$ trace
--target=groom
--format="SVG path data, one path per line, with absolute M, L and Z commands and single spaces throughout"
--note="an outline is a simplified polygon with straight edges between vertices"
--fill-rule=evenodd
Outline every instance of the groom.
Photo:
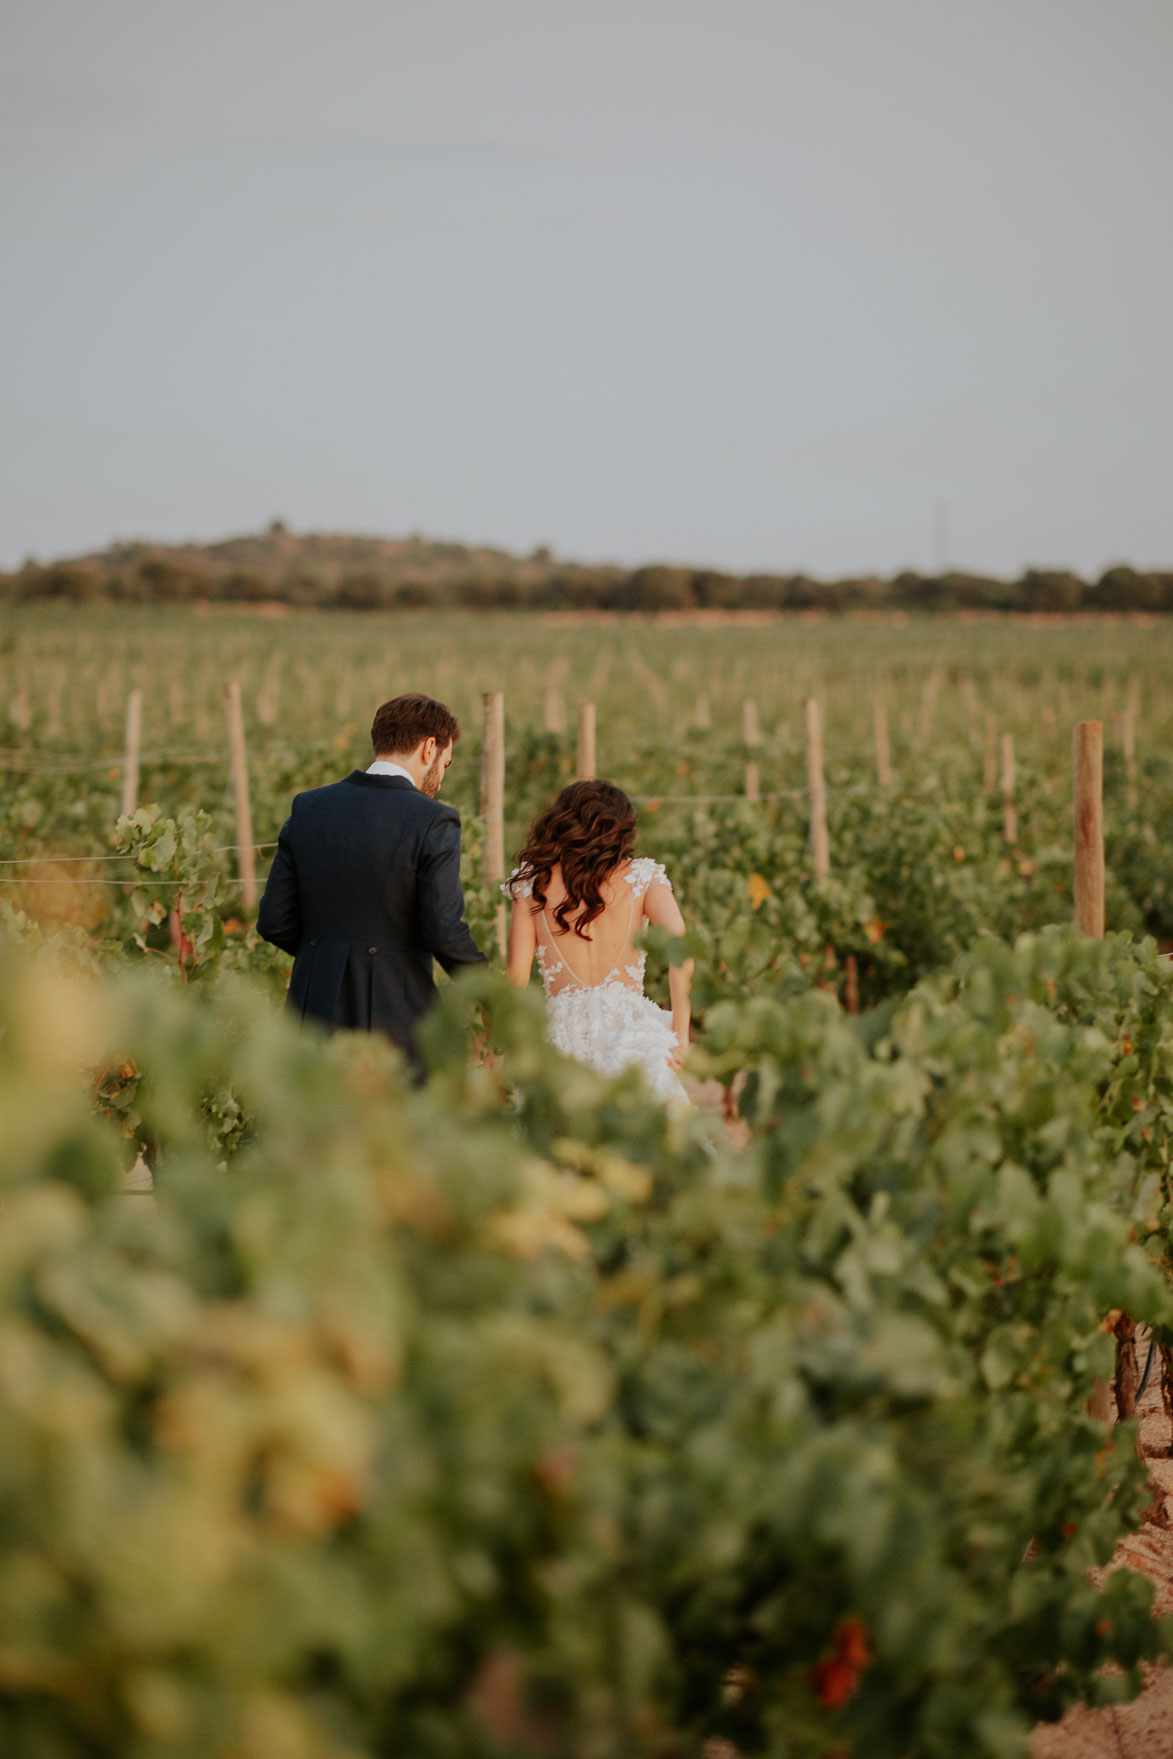
M 413 693 L 386 702 L 377 710 L 371 732 L 375 762 L 338 782 L 296 795 L 283 828 L 256 922 L 261 937 L 296 957 L 287 996 L 290 1011 L 330 1027 L 382 1032 L 415 1061 L 414 1028 L 434 997 L 433 959 L 449 973 L 484 962 L 464 920 L 460 872 L 460 821 L 457 812 L 436 799 L 461 726 L 445 705 Z

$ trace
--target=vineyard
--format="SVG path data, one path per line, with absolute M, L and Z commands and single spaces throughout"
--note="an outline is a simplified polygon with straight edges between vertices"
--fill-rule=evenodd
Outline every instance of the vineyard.
M 1009 1759 L 1071 1704 L 1122 1702 L 1173 1646 L 1142 1574 L 1102 1566 L 1161 1502 L 1135 1443 L 1136 1337 L 1148 1338 L 1173 1422 L 1170 1143 L 1173 1132 L 1173 639 L 1162 624 L 878 619 L 660 621 L 414 614 L 273 617 L 23 606 L 0 624 L 0 1180 L 0 1747 L 25 1759 L 678 1759 L 700 1753 L 775 1759 Z M 466 724 L 444 794 L 462 809 L 469 919 L 496 955 L 495 820 L 482 810 L 482 696 L 504 691 L 504 861 L 535 810 L 581 767 L 594 707 L 595 766 L 641 801 L 641 850 L 669 867 L 697 962 L 690 1078 L 717 1102 L 668 1120 L 631 1076 L 608 1085 L 544 1044 L 538 996 L 507 990 L 497 971 L 447 989 L 427 1028 L 428 1085 L 412 1087 L 386 1045 L 295 1034 L 278 1010 L 289 961 L 256 939 L 248 903 L 293 795 L 370 761 L 366 729 L 378 700 L 417 687 L 445 698 Z M 1106 938 L 1073 932 L 1072 725 L 1103 722 Z M 140 1154 L 154 1174 L 155 1199 L 121 1195 Z M 664 996 L 670 946 L 652 937 L 652 992 Z

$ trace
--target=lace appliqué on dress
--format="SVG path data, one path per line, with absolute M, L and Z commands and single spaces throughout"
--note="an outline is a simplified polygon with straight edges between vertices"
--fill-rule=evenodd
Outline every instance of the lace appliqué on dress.
M 633 860 L 624 876 L 628 883 L 632 886 L 635 899 L 640 899 L 653 884 L 662 883 L 671 891 L 671 883 L 662 864 L 649 857 L 641 857 Z
M 536 956 L 545 991 L 548 993 L 552 978 L 565 969 L 563 961 L 557 957 L 552 948 L 547 947 L 539 941 L 535 947 Z
M 520 897 L 528 898 L 532 896 L 533 889 L 532 882 L 528 877 L 524 877 L 519 868 L 515 868 L 507 880 L 500 882 L 499 889 L 508 900 Z
M 647 997 L 613 979 L 593 988 L 565 989 L 548 999 L 547 1037 L 557 1050 L 610 1078 L 632 1068 L 638 1070 L 654 1095 L 675 1110 L 688 1110 L 688 1096 L 671 1063 L 678 1047 L 670 1016 Z

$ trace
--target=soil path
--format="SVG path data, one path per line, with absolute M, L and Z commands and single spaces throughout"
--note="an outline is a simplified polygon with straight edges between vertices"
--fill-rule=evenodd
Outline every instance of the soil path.
M 1039 1726 L 1031 1742 L 1031 1759 L 1173 1759 L 1173 1667 L 1147 1668 L 1147 1683 L 1142 1695 L 1131 1704 L 1096 1711 L 1080 1706 L 1069 1712 L 1059 1724 Z M 1121 1542 L 1109 1568 L 1129 1567 L 1143 1571 L 1155 1585 L 1154 1612 L 1173 1615 L 1173 1527 L 1146 1522 L 1139 1532 Z M 1171 1428 L 1162 1404 L 1157 1374 L 1153 1374 L 1140 1407 L 1140 1440 L 1153 1482 L 1164 1494 L 1165 1517 L 1173 1523 L 1173 1460 L 1170 1456 Z

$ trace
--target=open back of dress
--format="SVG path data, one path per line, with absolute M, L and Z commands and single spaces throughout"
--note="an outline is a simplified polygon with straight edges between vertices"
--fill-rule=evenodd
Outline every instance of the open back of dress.
M 573 925 L 582 912 L 573 913 L 569 932 L 560 931 L 554 913 L 566 892 L 558 869 L 551 876 L 546 905 L 534 919 L 537 957 L 546 993 L 552 997 L 569 988 L 593 989 L 614 980 L 642 992 L 643 956 L 634 946 L 634 936 L 643 920 L 642 899 L 637 900 L 635 884 L 625 883 L 630 869 L 616 871 L 602 887 L 606 908 L 585 928 L 585 936 L 580 936 Z
M 552 874 L 545 908 L 534 914 L 536 954 L 548 1003 L 548 1037 L 559 1050 L 609 1076 L 637 1066 L 658 1098 L 673 1106 L 687 1106 L 687 1097 L 671 1064 L 678 1047 L 670 1017 L 642 992 L 646 954 L 634 944 L 647 919 L 644 901 L 653 885 L 670 885 L 662 865 L 649 858 L 640 858 L 615 869 L 601 889 L 607 906 L 587 928 L 588 940 L 573 931 L 561 933 L 552 913 L 565 894 L 559 870 Z M 502 888 L 508 897 L 532 900 L 532 882 L 517 870 Z

